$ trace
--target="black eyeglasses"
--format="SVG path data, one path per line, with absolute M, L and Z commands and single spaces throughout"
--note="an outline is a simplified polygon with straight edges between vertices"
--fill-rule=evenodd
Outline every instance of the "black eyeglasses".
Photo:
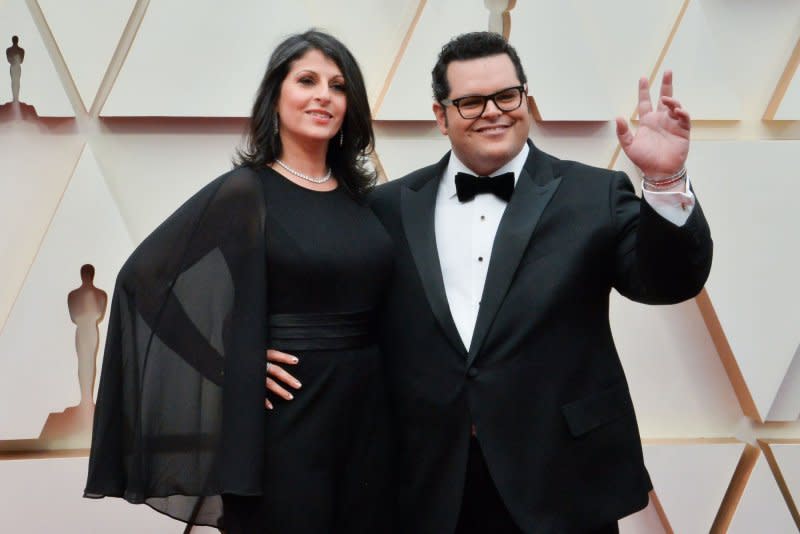
M 469 95 L 454 99 L 445 99 L 440 102 L 443 106 L 454 105 L 463 119 L 474 119 L 480 117 L 483 113 L 486 107 L 487 101 L 491 100 L 499 110 L 506 112 L 512 111 L 520 107 L 526 90 L 524 85 L 510 87 L 489 95 Z

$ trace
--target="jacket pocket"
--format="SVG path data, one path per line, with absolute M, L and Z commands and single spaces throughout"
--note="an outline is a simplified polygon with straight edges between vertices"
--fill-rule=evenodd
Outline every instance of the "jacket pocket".
M 588 432 L 613 421 L 628 414 L 633 414 L 633 407 L 627 385 L 624 381 L 608 388 L 563 405 L 561 409 L 572 437 L 579 437 Z

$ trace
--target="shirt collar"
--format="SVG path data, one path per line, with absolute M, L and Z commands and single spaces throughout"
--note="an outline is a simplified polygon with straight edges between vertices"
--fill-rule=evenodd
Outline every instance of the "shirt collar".
M 456 196 L 455 175 L 460 172 L 476 175 L 478 174 L 470 169 L 451 151 L 450 157 L 440 183 L 440 190 L 445 198 L 451 198 Z M 498 175 L 507 172 L 514 172 L 515 186 L 530 152 L 529 143 L 525 143 L 519 153 L 507 163 L 495 171 L 492 175 Z

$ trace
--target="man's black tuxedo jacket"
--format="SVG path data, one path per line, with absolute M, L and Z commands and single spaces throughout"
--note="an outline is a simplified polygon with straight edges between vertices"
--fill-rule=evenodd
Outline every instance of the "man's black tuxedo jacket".
M 646 506 L 651 483 L 644 466 L 639 433 L 627 383 L 612 338 L 608 314 L 610 288 L 636 301 L 653 304 L 677 303 L 695 296 L 703 286 L 710 269 L 712 250 L 710 232 L 698 203 L 682 228 L 665 220 L 637 197 L 626 174 L 556 159 L 531 145 L 531 151 L 497 231 L 470 350 L 465 350 L 449 311 L 435 242 L 434 210 L 437 187 L 449 157 L 376 189 L 371 204 L 395 242 L 397 259 L 382 318 L 381 342 L 385 352 L 398 434 L 401 532 L 443 534 L 453 531 L 458 515 L 472 424 L 499 492 L 517 524 L 530 533 L 578 532 L 610 522 Z

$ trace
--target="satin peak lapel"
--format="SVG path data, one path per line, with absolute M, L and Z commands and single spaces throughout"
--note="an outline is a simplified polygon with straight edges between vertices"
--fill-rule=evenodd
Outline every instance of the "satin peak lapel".
M 435 238 L 434 211 L 439 180 L 438 174 L 425 183 L 417 190 L 410 187 L 404 187 L 401 192 L 402 221 L 411 253 L 417 268 L 427 299 L 432 310 L 449 341 L 461 353 L 467 352 L 459 335 L 451 314 L 445 291 Z
M 562 178 L 554 177 L 551 165 L 545 160 L 531 168 L 526 164 L 518 180 L 512 197 L 501 219 L 494 242 L 480 307 L 468 354 L 468 366 L 472 365 L 483 344 L 498 311 L 507 293 L 520 261 L 529 243 L 534 230 L 544 210 L 560 184 Z M 530 175 L 531 170 L 535 170 L 535 176 Z

